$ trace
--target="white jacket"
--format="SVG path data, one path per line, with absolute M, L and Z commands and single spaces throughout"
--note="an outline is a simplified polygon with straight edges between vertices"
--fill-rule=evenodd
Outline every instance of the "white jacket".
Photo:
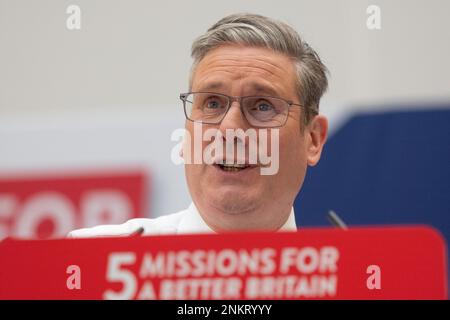
M 144 230 L 142 235 L 178 234 L 199 233 L 215 233 L 205 222 L 199 213 L 195 205 L 192 202 L 187 209 L 171 214 L 152 219 L 146 218 L 136 218 L 119 225 L 103 225 L 71 231 L 67 237 L 72 238 L 109 237 L 114 236 L 127 236 L 132 234 L 142 227 Z M 292 209 L 287 221 L 278 231 L 294 231 L 297 229 L 295 219 L 294 210 Z

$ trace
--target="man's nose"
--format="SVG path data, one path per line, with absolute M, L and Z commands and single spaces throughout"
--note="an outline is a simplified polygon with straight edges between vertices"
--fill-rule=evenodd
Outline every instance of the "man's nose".
M 243 129 L 244 131 L 249 127 L 248 123 L 243 114 L 240 107 L 240 102 L 236 101 L 233 101 L 228 111 L 222 121 L 219 128 L 222 132 L 224 135 L 226 129 Z

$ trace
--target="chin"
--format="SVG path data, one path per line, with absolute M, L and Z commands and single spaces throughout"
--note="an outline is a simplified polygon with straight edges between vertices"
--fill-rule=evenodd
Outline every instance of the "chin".
M 210 204 L 217 209 L 225 213 L 232 214 L 239 214 L 251 211 L 253 211 L 258 208 L 262 198 L 255 194 L 249 194 L 247 190 L 240 190 L 240 188 L 234 188 L 226 187 L 226 190 L 221 190 L 214 195 L 210 195 Z M 224 187 L 219 189 L 225 189 Z

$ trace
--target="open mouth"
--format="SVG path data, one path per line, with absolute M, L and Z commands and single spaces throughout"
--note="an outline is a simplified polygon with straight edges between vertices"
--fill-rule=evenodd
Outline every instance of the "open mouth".
M 228 172 L 238 172 L 252 167 L 251 165 L 243 164 L 215 164 L 215 166 L 216 166 L 223 171 Z

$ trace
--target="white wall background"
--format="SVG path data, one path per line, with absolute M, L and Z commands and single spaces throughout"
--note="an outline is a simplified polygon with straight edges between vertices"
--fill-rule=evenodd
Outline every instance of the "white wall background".
M 242 11 L 259 13 L 283 20 L 293 25 L 318 52 L 331 71 L 330 88 L 322 102 L 322 112 L 329 117 L 333 130 L 354 111 L 398 103 L 404 105 L 450 101 L 450 2 L 445 0 L 416 1 L 406 0 L 289 1 L 285 0 L 271 1 L 213 1 L 199 0 L 183 1 L 39 0 L 0 0 L 0 175 L 39 170 L 98 168 L 139 165 L 148 168 L 153 177 L 152 214 L 157 215 L 179 210 L 188 204 L 189 199 L 181 166 L 170 163 L 170 152 L 175 143 L 170 140 L 170 133 L 185 123 L 178 94 L 187 89 L 188 73 L 191 61 L 189 54 L 191 42 L 220 18 L 228 14 Z M 66 9 L 71 3 L 81 7 L 81 30 L 69 31 L 66 27 Z M 371 3 L 381 7 L 381 30 L 368 30 L 366 26 L 366 9 Z

